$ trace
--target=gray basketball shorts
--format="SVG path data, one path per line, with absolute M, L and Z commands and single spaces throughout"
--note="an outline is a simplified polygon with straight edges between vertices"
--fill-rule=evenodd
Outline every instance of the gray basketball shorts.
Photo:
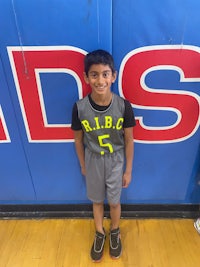
M 85 153 L 86 175 L 86 180 L 87 194 L 88 198 L 94 203 L 101 203 L 107 198 L 109 204 L 116 204 L 120 203 L 121 192 L 122 188 L 122 181 L 124 166 L 124 149 L 115 152 L 102 155 L 95 153 L 91 152 L 90 150 L 86 148 Z

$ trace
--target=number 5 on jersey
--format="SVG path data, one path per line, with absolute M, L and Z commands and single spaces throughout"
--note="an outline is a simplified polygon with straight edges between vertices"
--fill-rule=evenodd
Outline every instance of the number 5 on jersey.
M 110 153 L 113 153 L 113 148 L 111 144 L 109 143 L 105 143 L 103 142 L 105 138 L 106 139 L 111 137 L 109 136 L 111 135 L 108 134 L 104 135 L 98 136 L 98 140 L 100 145 L 100 147 L 107 147 L 109 149 Z M 102 155 L 104 155 L 105 152 L 103 150 L 99 153 Z

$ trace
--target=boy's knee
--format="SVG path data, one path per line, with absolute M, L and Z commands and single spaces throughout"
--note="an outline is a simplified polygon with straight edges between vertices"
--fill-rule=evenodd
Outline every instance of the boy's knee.
M 104 203 L 102 202 L 93 202 L 93 205 L 100 206 L 104 205 Z
M 93 208 L 102 208 L 104 205 L 104 203 L 100 202 L 98 203 L 93 203 Z
M 120 207 L 120 203 L 115 204 L 111 203 L 109 205 L 111 209 L 116 209 Z

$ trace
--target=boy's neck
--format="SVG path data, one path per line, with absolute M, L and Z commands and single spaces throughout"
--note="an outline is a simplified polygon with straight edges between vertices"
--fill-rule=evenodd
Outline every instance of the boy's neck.
M 111 91 L 106 95 L 100 95 L 94 94 L 92 91 L 91 96 L 92 99 L 97 105 L 102 106 L 108 106 L 110 103 L 112 99 L 112 93 Z

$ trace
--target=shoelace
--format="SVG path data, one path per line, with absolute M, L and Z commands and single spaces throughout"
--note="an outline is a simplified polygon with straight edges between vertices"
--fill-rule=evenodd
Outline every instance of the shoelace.
M 95 236 L 94 247 L 94 251 L 98 253 L 102 251 L 104 243 L 104 241 L 105 237 L 103 235 L 102 237 L 98 235 Z
M 111 233 L 110 236 L 110 244 L 112 249 L 117 249 L 118 248 L 119 240 L 119 231 L 115 233 Z

